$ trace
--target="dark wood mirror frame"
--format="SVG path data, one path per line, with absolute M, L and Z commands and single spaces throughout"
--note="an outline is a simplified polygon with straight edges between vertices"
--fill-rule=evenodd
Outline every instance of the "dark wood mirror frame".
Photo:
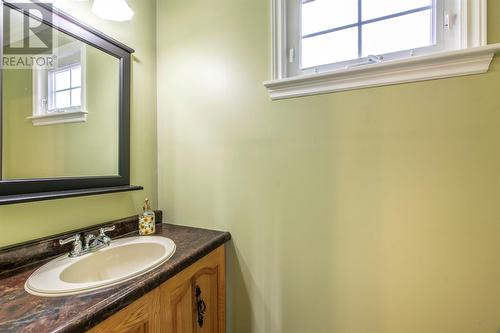
M 140 186 L 130 186 L 130 113 L 131 55 L 134 50 L 65 13 L 45 3 L 36 2 L 28 4 L 9 0 L 1 0 L 0 17 L 3 17 L 4 5 L 10 8 L 31 16 L 49 26 L 103 51 L 119 59 L 120 64 L 119 113 L 119 174 L 115 176 L 71 177 L 57 178 L 2 180 L 0 170 L 0 205 L 61 198 L 137 190 L 144 189 Z M 1 171 L 2 153 L 2 75 L 0 70 L 0 169 Z M 43 14 L 44 20 L 30 14 L 28 9 L 33 9 L 34 5 Z M 3 22 L 0 26 L 0 55 L 3 60 Z

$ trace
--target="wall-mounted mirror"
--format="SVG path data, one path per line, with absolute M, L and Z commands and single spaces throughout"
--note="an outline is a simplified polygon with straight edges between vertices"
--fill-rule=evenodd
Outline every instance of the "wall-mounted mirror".
M 2 1 L 3 24 L 1 34 L 2 69 L 1 74 L 0 173 L 0 204 L 72 196 L 140 189 L 136 186 L 129 186 L 129 117 L 131 49 L 46 4 Z

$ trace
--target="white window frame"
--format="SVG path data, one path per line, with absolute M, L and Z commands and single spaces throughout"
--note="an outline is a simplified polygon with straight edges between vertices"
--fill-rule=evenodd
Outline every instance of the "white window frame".
M 448 12 L 457 12 L 457 0 L 432 0 L 432 5 L 396 13 L 367 20 L 358 17 L 355 23 L 324 31 L 316 32 L 310 35 L 316 36 L 320 35 L 327 34 L 333 31 L 340 31 L 351 28 L 358 28 L 358 50 L 359 58 L 328 64 L 324 64 L 307 68 L 302 68 L 302 63 L 301 52 L 295 52 L 297 57 L 294 61 L 287 61 L 287 70 L 288 76 L 294 76 L 352 67 L 360 66 L 380 61 L 384 61 L 401 59 L 407 57 L 435 53 L 439 51 L 450 50 L 456 48 L 460 48 L 458 38 L 459 33 L 458 22 L 450 25 L 450 29 L 437 29 L 438 26 L 443 26 L 443 20 L 446 6 Z M 432 16 L 432 45 L 382 54 L 371 54 L 366 57 L 361 57 L 363 46 L 362 27 L 371 23 L 378 22 L 405 15 L 422 11 L 422 9 L 427 10 L 431 10 Z M 296 36 L 290 33 L 290 27 L 287 27 L 287 44 L 288 50 L 292 49 L 300 49 L 303 39 L 308 37 L 300 36 Z M 300 17 L 301 1 L 289 1 L 287 4 L 287 17 L 295 16 Z M 293 26 L 292 30 L 300 31 L 300 27 Z M 369 0 L 359 0 L 362 1 L 371 1 Z
M 59 110 L 49 109 L 49 95 L 53 90 L 49 88 L 51 72 L 60 71 L 72 67 L 78 64 L 72 64 L 59 68 L 52 69 L 38 68 L 33 68 L 33 115 L 27 118 L 32 121 L 34 126 L 41 126 L 61 124 L 86 122 L 88 113 L 86 109 L 86 46 L 80 42 L 72 42 L 54 49 L 53 52 L 59 56 L 59 61 L 74 54 L 76 49 L 80 50 L 81 84 L 81 106 L 65 108 Z
M 48 113 L 61 112 L 67 112 L 81 110 L 83 96 L 81 96 L 80 105 L 75 106 L 71 106 L 72 102 L 72 98 L 71 91 L 77 89 L 82 89 L 81 81 L 79 86 L 72 86 L 72 69 L 80 68 L 81 72 L 81 63 L 75 63 L 66 66 L 54 69 L 48 71 L 48 103 L 49 107 L 48 109 Z M 56 90 L 55 76 L 58 74 L 63 72 L 69 72 L 70 78 L 70 87 L 66 89 Z M 57 93 L 63 91 L 70 91 L 70 105 L 69 107 L 57 109 L 55 106 L 57 104 L 56 97 Z
M 460 15 L 454 19 L 460 22 L 460 30 L 454 38 L 458 39 L 452 47 L 443 48 L 440 44 L 432 53 L 425 52 L 409 54 L 406 58 L 390 58 L 378 63 L 367 62 L 365 57 L 351 61 L 360 65 L 350 67 L 345 65 L 341 68 L 327 65 L 320 72 L 316 69 L 303 71 L 298 73 L 290 70 L 288 53 L 290 41 L 288 40 L 286 23 L 290 4 L 296 2 L 300 5 L 299 0 L 272 0 L 272 80 L 263 82 L 273 100 L 332 92 L 419 81 L 473 74 L 486 73 L 496 51 L 500 51 L 500 44 L 487 45 L 487 0 L 457 0 L 461 9 Z

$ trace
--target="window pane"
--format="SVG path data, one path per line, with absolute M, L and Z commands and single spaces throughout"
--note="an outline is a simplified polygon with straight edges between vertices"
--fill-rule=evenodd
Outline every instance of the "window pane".
M 380 17 L 385 16 L 418 8 L 432 5 L 432 0 L 363 0 L 362 3 L 362 16 L 363 20 L 367 20 Z
M 56 108 L 58 109 L 70 107 L 70 91 L 68 90 L 69 91 L 57 92 L 55 97 L 56 99 Z
M 422 12 L 406 15 L 392 19 L 380 21 L 364 25 L 362 30 L 363 50 L 363 56 L 376 55 L 428 46 L 432 45 L 432 24 L 431 11 L 427 10 Z
M 356 0 L 314 0 L 316 1 L 307 2 L 302 4 L 302 36 L 317 32 L 346 25 L 352 24 L 357 22 L 358 8 Z
M 306 68 L 358 58 L 358 44 L 357 28 L 352 28 L 304 39 L 302 41 L 302 63 L 301 61 L 302 68 Z
M 81 85 L 81 67 L 76 67 L 71 70 L 71 87 L 80 87 Z
M 81 104 L 81 88 L 71 89 L 71 106 L 80 106 Z
M 56 91 L 70 88 L 70 72 L 68 69 L 67 71 L 63 71 L 55 74 L 55 81 Z

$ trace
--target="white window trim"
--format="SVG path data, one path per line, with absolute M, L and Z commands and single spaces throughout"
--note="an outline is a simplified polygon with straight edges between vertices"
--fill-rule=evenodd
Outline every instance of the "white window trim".
M 34 126 L 54 125 L 55 124 L 71 123 L 86 122 L 88 112 L 80 110 L 71 111 L 57 112 L 47 114 L 39 115 L 28 117 L 33 123 Z
M 373 87 L 428 80 L 483 73 L 487 72 L 491 62 L 496 52 L 500 51 L 500 43 L 487 45 L 487 0 L 461 0 L 462 8 L 468 8 L 461 11 L 463 22 L 469 22 L 469 25 L 462 25 L 462 49 L 451 51 L 437 52 L 432 54 L 388 61 L 345 69 L 341 69 L 289 77 L 286 76 L 286 57 L 284 53 L 286 49 L 286 0 L 272 0 L 272 80 L 263 82 L 273 100 Z
M 50 113 L 44 108 L 48 108 L 48 100 L 45 106 L 40 102 L 43 97 L 41 80 L 47 80 L 47 75 L 42 75 L 35 67 L 33 70 L 33 115 L 25 119 L 31 120 L 34 126 L 42 126 L 69 123 L 73 123 L 86 122 L 88 113 L 86 110 L 86 58 L 85 45 L 83 45 L 79 42 L 69 43 L 53 50 L 56 52 L 62 57 L 76 47 L 80 47 L 81 57 L 80 55 L 81 77 L 81 90 L 82 102 L 81 106 L 73 107 Z M 48 99 L 49 96 L 44 97 Z

